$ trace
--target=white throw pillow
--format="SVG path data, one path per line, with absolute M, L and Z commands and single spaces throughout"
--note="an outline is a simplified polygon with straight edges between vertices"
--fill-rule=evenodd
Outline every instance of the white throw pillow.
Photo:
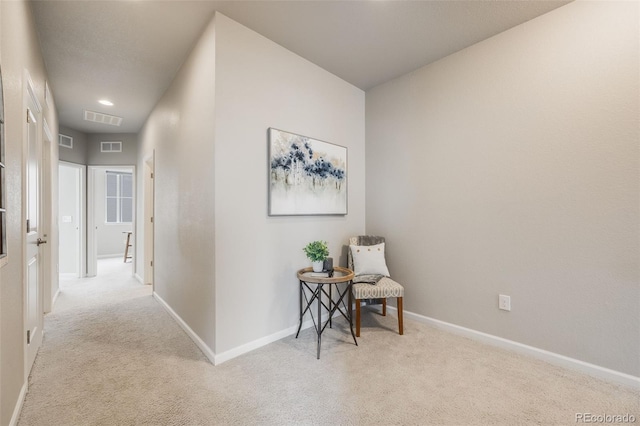
M 390 276 L 385 259 L 385 243 L 375 245 L 365 246 L 350 245 L 354 266 L 354 271 L 355 275 L 372 274 L 377 274 L 386 276 Z

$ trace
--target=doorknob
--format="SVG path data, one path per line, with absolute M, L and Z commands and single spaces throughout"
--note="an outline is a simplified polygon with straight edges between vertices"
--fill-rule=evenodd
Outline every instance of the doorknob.
M 36 242 L 37 246 L 40 246 L 41 244 L 45 244 L 48 242 L 45 240 L 40 239 L 42 238 L 38 238 Z

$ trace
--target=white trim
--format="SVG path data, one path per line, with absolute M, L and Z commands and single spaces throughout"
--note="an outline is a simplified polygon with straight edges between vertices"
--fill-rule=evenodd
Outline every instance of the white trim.
M 215 365 L 217 365 L 259 348 L 266 345 L 287 337 L 296 333 L 298 329 L 298 324 L 275 333 L 255 340 L 234 348 L 217 355 L 215 358 L 216 360 Z M 313 327 L 313 320 L 309 319 L 303 322 L 301 329 L 301 331 Z M 328 313 L 324 313 L 321 318 L 321 322 L 325 322 L 328 318 Z M 340 313 L 334 314 L 334 318 L 339 317 Z
M 42 138 L 41 157 L 42 164 L 40 181 L 41 191 L 42 227 L 43 238 L 51 242 L 54 241 L 54 233 L 58 225 L 53 223 L 54 216 L 53 211 L 52 188 L 53 174 L 52 153 L 54 145 L 53 136 L 50 130 L 46 117 L 43 117 L 43 129 L 44 137 Z M 52 260 L 53 256 L 53 245 L 50 243 L 44 246 L 42 261 L 43 263 L 42 267 L 43 313 L 51 312 L 52 306 L 52 294 L 54 271 Z M 54 167 L 58 168 L 57 163 Z
M 80 164 L 59 160 L 58 163 L 58 171 L 60 167 L 67 167 L 75 170 L 78 175 L 79 180 L 78 185 L 79 220 L 78 224 L 79 231 L 78 235 L 79 241 L 77 241 L 79 253 L 78 262 L 76 266 L 77 272 L 75 275 L 76 278 L 81 278 L 88 276 L 87 271 L 87 234 L 86 230 L 87 226 L 87 204 L 86 199 L 87 193 L 86 189 L 87 185 L 87 179 L 86 166 Z M 60 191 L 57 198 L 60 199 Z M 94 206 L 89 206 L 90 210 Z
M 216 355 L 213 351 L 184 321 L 154 290 L 153 296 L 175 320 L 209 360 L 215 365 L 217 365 L 276 341 L 294 334 L 297 332 L 298 326 L 296 325 L 272 334 L 247 343 L 229 350 L 218 355 Z M 301 331 L 313 326 L 313 321 L 310 319 L 302 323 Z M 322 314 L 322 321 L 326 321 L 329 314 Z
M 153 292 L 153 296 L 164 308 L 173 318 L 193 341 L 208 359 L 215 365 L 215 354 L 213 351 L 186 323 L 159 295 L 155 292 Z
M 152 285 L 152 292 L 155 288 L 154 283 L 154 269 L 153 265 L 154 255 L 154 227 L 153 218 L 155 214 L 154 176 L 155 170 L 155 150 L 152 149 L 150 154 L 144 157 L 142 169 L 141 168 L 142 176 L 142 204 L 142 225 L 140 230 L 142 237 L 139 241 L 142 243 L 141 251 L 136 246 L 136 252 L 137 256 L 134 256 L 134 270 L 138 270 L 141 265 L 141 271 L 143 278 L 143 283 Z M 136 235 L 136 241 L 138 241 L 137 236 L 141 234 L 139 231 Z M 138 263 L 138 258 L 141 259 L 142 264 Z M 143 256 L 139 256 L 140 252 Z
M 29 213 L 28 198 L 29 185 L 27 173 L 28 167 L 29 145 L 28 141 L 29 133 L 29 120 L 22 115 L 22 142 L 21 176 L 23 184 L 21 189 L 22 199 L 21 205 L 22 251 L 21 265 L 23 273 L 22 282 L 23 299 L 22 303 L 23 315 L 23 353 L 24 381 L 28 382 L 28 377 L 42 342 L 42 331 L 44 323 L 43 282 L 41 278 L 37 278 L 37 284 L 40 294 L 36 305 L 38 321 L 37 327 L 41 329 L 34 332 L 32 342 L 35 352 L 32 363 L 30 359 L 29 344 L 25 337 L 29 328 L 29 309 L 27 293 L 28 285 L 28 249 L 30 240 L 42 234 L 43 217 L 41 204 L 43 187 L 40 180 L 42 171 L 42 150 L 37 155 L 37 167 L 39 192 L 37 201 L 38 205 L 36 218 L 38 223 L 37 232 L 28 232 L 26 226 Z M 37 96 L 29 71 L 25 67 L 24 72 L 22 113 L 27 112 L 36 125 L 36 144 L 41 149 L 43 133 L 40 123 L 42 116 L 42 108 Z M 37 274 L 42 274 L 42 264 L 39 258 Z
M 35 86 L 27 69 L 25 67 L 24 72 L 24 76 L 26 87 L 27 95 L 31 98 L 35 105 L 36 109 L 38 113 L 42 112 L 42 107 L 37 97 L 35 90 Z
M 52 143 L 53 145 L 54 140 L 48 124 L 46 118 L 43 118 L 43 128 L 44 134 L 48 141 Z
M 45 80 L 45 86 L 44 97 L 46 105 L 50 108 L 54 107 L 51 93 L 49 84 L 47 80 Z
M 124 252 L 120 253 L 114 254 L 109 254 L 97 255 L 98 260 L 99 259 L 114 258 L 119 258 L 117 257 L 123 258 L 124 256 Z
M 435 319 L 411 312 L 404 311 L 404 317 L 429 325 L 439 329 L 466 337 L 501 348 L 542 360 L 554 365 L 566 368 L 586 374 L 597 378 L 640 389 L 640 377 L 634 376 L 552 352 L 496 336 Z M 388 310 L 397 311 L 395 307 L 387 305 Z
M 105 204 L 105 217 L 104 224 L 109 226 L 114 225 L 125 225 L 133 223 L 133 211 L 135 207 L 133 204 L 134 198 L 133 186 L 134 180 L 133 171 L 124 171 L 108 170 L 105 170 L 104 194 Z M 122 199 L 131 199 L 132 203 L 132 210 L 131 208 L 132 217 L 132 221 L 122 221 Z M 131 197 L 122 196 L 121 190 L 123 178 L 125 176 L 131 177 Z M 108 202 L 109 198 L 116 198 L 116 220 L 112 222 L 109 221 L 109 215 Z M 111 175 L 115 176 L 116 182 L 116 195 L 109 195 L 109 176 Z
M 21 412 L 26 395 L 27 391 L 27 384 L 26 380 L 22 387 L 15 406 L 13 414 L 9 423 L 9 426 L 16 426 L 21 413 Z
M 52 312 L 54 307 L 57 299 L 60 294 L 60 289 L 58 288 L 55 294 L 52 299 L 51 306 L 51 310 Z
M 87 171 L 87 200 L 86 204 L 87 208 L 86 213 L 87 232 L 86 239 L 86 276 L 92 277 L 97 275 L 97 246 L 95 212 L 95 190 L 96 168 L 92 166 L 88 166 Z
M 244 354 L 281 339 L 296 333 L 298 327 L 296 325 L 272 334 L 247 343 L 224 352 L 216 356 L 216 365 L 220 364 L 224 362 Z M 309 320 L 303 324 L 303 329 L 309 328 L 313 324 L 311 320 Z
M 134 273 L 134 278 L 142 284 L 144 284 L 144 280 L 143 279 L 138 273 Z
M 124 171 L 131 172 L 133 180 L 132 185 L 133 202 L 132 223 L 131 221 L 132 230 L 137 229 L 137 216 L 136 212 L 137 200 L 137 194 L 136 187 L 137 183 L 136 174 L 137 169 L 135 165 L 123 165 L 94 165 L 88 166 L 87 173 L 88 178 L 87 189 L 87 245 L 86 276 L 97 276 L 97 241 L 95 200 L 96 170 Z M 136 233 L 132 231 L 133 233 L 133 246 L 136 247 Z M 133 263 L 132 276 L 135 269 L 135 256 L 134 256 Z

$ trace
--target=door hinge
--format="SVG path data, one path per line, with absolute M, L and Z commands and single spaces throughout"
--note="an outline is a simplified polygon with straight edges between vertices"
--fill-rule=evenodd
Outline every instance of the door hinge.
M 153 217 L 151 217 L 150 220 L 151 223 L 155 222 L 153 221 Z
M 30 344 L 31 342 L 31 334 L 30 330 L 27 330 L 27 344 Z
M 28 108 L 26 111 L 26 122 L 28 123 L 32 122 L 30 120 L 30 112 Z
M 28 218 L 26 221 L 26 232 L 29 233 L 30 233 L 30 221 Z
M 153 261 L 150 261 L 150 266 L 153 267 Z
M 154 173 L 152 171 L 151 175 L 151 179 L 155 178 L 154 177 Z

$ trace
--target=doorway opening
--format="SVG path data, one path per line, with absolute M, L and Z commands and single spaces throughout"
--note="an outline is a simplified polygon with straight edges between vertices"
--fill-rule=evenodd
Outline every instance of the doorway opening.
M 98 259 L 118 258 L 124 263 L 130 263 L 129 270 L 133 276 L 135 269 L 135 260 L 134 256 L 135 248 L 135 166 L 88 166 L 87 226 L 87 276 L 95 276 L 99 273 Z

